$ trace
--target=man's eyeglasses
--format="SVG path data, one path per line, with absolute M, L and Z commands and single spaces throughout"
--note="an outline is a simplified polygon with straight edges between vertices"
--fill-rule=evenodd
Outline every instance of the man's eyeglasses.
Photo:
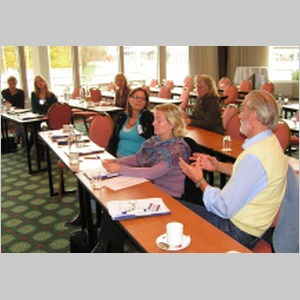
M 134 96 L 129 97 L 136 100 L 139 100 L 146 101 L 146 98 L 145 97 L 141 97 L 136 95 L 132 95 Z

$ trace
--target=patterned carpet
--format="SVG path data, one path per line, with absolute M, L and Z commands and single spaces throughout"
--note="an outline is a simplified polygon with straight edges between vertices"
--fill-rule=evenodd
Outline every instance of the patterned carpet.
M 71 227 L 66 227 L 64 223 L 77 214 L 78 208 L 78 199 L 76 194 L 65 195 L 60 202 L 54 197 L 49 197 L 48 181 L 47 172 L 42 172 L 35 174 L 29 175 L 27 171 L 27 163 L 25 155 L 20 150 L 15 153 L 5 154 L 1 156 L 1 239 L 1 252 L 17 253 L 40 252 L 60 252 L 64 253 L 69 252 L 69 234 L 77 228 Z M 72 175 L 65 171 L 66 186 L 69 188 L 76 188 L 76 183 L 75 179 Z M 56 173 L 55 159 L 53 159 L 53 169 L 55 176 Z M 54 178 L 55 187 L 57 187 L 58 180 L 57 175 Z
M 72 219 L 78 212 L 79 203 L 77 193 L 63 195 L 61 202 L 55 197 L 49 197 L 48 176 L 46 171 L 40 172 L 33 174 L 28 174 L 27 161 L 26 156 L 19 147 L 18 151 L 13 153 L 1 154 L 1 253 L 69 253 L 69 237 L 71 233 L 81 228 L 80 226 L 74 227 L 69 227 L 65 226 L 65 222 Z M 70 171 L 64 171 L 65 185 L 67 189 L 77 189 L 77 184 L 75 176 Z M 57 158 L 53 153 L 51 156 L 53 174 L 54 190 L 57 191 L 58 185 Z M 127 239 L 124 246 L 124 252 L 129 253 L 134 253 L 138 252 L 134 245 Z M 86 133 L 84 125 L 80 121 L 74 126 L 85 135 Z M 46 167 L 46 162 L 42 160 L 42 167 Z M 35 168 L 35 160 L 32 160 L 33 166 Z

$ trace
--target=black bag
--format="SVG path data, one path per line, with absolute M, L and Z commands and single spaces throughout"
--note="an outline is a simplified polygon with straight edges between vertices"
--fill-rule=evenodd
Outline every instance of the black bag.
M 72 232 L 70 235 L 70 253 L 88 253 L 91 251 L 89 243 L 88 238 L 87 232 L 84 230 L 77 230 L 79 231 Z
M 13 137 L 8 137 L 8 138 L 4 140 L 2 137 L 1 142 L 1 153 L 6 153 L 13 152 L 17 151 L 17 144 L 15 142 L 15 138 Z

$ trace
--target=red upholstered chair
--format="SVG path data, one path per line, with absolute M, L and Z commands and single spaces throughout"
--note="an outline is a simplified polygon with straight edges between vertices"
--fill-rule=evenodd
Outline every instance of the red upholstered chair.
M 153 87 L 154 88 L 158 86 L 158 80 L 154 79 L 152 79 L 150 83 L 150 87 Z
M 174 82 L 172 80 L 168 80 L 165 82 L 165 86 L 170 88 L 171 91 L 174 87 Z
M 261 238 L 257 243 L 255 247 L 251 250 L 255 253 L 273 253 L 273 248 L 271 243 L 267 241 L 263 238 Z M 280 209 L 279 209 L 269 229 L 271 231 L 271 237 L 277 224 L 278 219 L 279 217 Z M 270 239 L 270 241 L 272 241 L 272 236 Z
M 94 117 L 90 124 L 89 136 L 91 140 L 99 146 L 105 148 L 108 146 L 108 143 L 113 130 L 113 121 L 111 117 L 107 114 L 101 114 L 103 115 L 98 115 Z
M 222 77 L 218 82 L 217 88 L 218 88 L 219 93 L 222 94 L 225 89 L 227 85 L 231 85 L 231 80 L 227 77 Z
M 190 93 L 190 89 L 186 87 L 185 86 L 182 90 L 182 92 L 180 96 L 180 99 L 183 100 L 181 104 L 179 105 L 182 110 L 185 110 L 187 108 L 191 108 L 190 104 L 189 106 Z
M 54 103 L 49 109 L 47 115 L 48 119 L 47 124 L 48 122 L 48 128 L 51 130 L 55 130 L 60 129 L 62 128 L 64 124 L 70 124 L 72 120 L 72 110 L 70 106 L 66 103 L 62 104 L 63 103 Z
M 274 83 L 271 82 L 271 81 L 267 81 L 263 83 L 261 87 L 262 90 L 265 90 L 271 93 L 272 95 L 274 92 L 275 88 Z
M 194 85 L 193 80 L 191 76 L 186 76 L 184 79 L 183 83 L 183 87 L 185 87 L 189 89 L 189 91 L 193 91 L 194 89 Z
M 88 124 L 90 121 L 96 114 L 95 112 L 85 111 L 80 109 L 74 108 L 72 110 L 73 121 L 74 120 L 77 118 L 79 118 L 83 120 L 87 133 L 89 129 L 88 127 Z M 85 90 L 84 88 L 79 86 L 80 87 L 76 87 L 73 92 L 73 99 L 79 98 L 85 98 Z
M 229 120 L 234 114 L 238 114 L 239 112 L 239 111 L 238 107 L 234 104 L 229 104 L 224 110 L 222 114 L 222 120 L 223 126 L 225 129 Z
M 273 132 L 276 136 L 278 139 L 284 153 L 285 153 L 288 151 L 290 143 L 291 136 L 291 132 L 287 123 L 282 120 L 280 120 L 276 129 L 273 130 Z
M 226 135 L 230 135 L 232 139 L 233 138 L 243 140 L 247 139 L 245 138 L 247 137 L 240 132 L 240 128 L 239 113 L 237 112 L 232 115 L 228 121 L 226 127 L 225 126 Z
M 238 93 L 238 98 L 240 99 L 244 99 L 247 94 L 252 90 L 252 82 L 248 79 L 246 79 L 241 81 Z
M 116 87 L 114 83 L 112 82 L 110 82 L 107 87 L 107 91 L 112 91 L 116 92 Z
M 231 103 L 237 103 L 238 92 L 238 88 L 236 86 L 232 85 L 227 85 L 224 90 L 223 94 L 224 95 L 222 96 L 227 97 L 223 100 L 225 105 L 227 105 Z
M 101 89 L 95 88 L 90 88 L 90 98 L 92 102 L 94 102 L 99 103 L 102 99 L 102 94 L 100 90 Z
M 148 94 L 149 97 L 151 92 L 150 91 L 150 87 L 148 86 L 144 86 L 146 85 L 142 86 L 142 87 Z
M 172 98 L 171 89 L 169 87 L 165 86 L 164 86 L 160 88 L 158 93 L 158 97 L 161 98 L 170 99 Z

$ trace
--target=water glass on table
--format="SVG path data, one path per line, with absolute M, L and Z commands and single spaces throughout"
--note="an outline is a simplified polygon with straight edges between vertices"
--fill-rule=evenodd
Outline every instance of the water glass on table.
M 101 189 L 102 187 L 102 183 L 101 170 L 99 169 L 94 169 L 93 171 L 92 169 L 91 176 L 91 184 L 93 189 Z

